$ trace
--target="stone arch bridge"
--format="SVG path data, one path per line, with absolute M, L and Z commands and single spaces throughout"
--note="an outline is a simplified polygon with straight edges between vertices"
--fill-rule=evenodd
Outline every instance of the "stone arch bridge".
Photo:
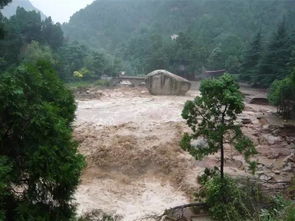
M 119 76 L 112 79 L 112 84 L 115 85 L 123 84 L 127 84 L 135 86 L 141 86 L 145 85 L 145 83 L 146 77 L 144 76 Z

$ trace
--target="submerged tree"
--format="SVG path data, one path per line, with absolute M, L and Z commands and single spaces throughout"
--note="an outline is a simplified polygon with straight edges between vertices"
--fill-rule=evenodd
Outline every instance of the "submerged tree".
M 256 163 L 253 161 L 249 161 L 251 156 L 257 153 L 255 148 L 251 140 L 243 134 L 241 127 L 237 122 L 237 115 L 241 113 L 244 109 L 243 96 L 239 90 L 239 87 L 231 75 L 225 74 L 218 79 L 210 79 L 202 81 L 200 87 L 201 97 L 197 96 L 193 101 L 187 101 L 182 112 L 182 116 L 186 121 L 188 125 L 192 130 L 192 134 L 185 134 L 181 142 L 181 147 L 197 159 L 201 159 L 205 156 L 220 151 L 220 175 L 222 180 L 224 177 L 224 144 L 227 143 L 233 144 L 234 148 L 239 152 L 244 155 L 245 160 L 250 164 L 250 169 L 254 171 Z M 194 145 L 192 141 L 198 139 L 202 139 L 206 142 L 199 142 L 203 145 Z

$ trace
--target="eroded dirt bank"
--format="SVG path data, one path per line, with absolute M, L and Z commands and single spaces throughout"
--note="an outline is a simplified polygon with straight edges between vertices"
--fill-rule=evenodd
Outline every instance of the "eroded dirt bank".
M 189 202 L 191 194 L 198 186 L 196 179 L 197 175 L 201 173 L 205 167 L 212 167 L 218 164 L 218 156 L 210 156 L 201 161 L 197 162 L 188 154 L 181 150 L 179 142 L 183 133 L 188 130 L 180 115 L 185 101 L 193 98 L 198 94 L 198 90 L 192 90 L 185 96 L 152 96 L 143 88 L 121 88 L 104 90 L 90 89 L 87 93 L 91 95 L 78 97 L 78 103 L 77 118 L 75 124 L 75 137 L 80 143 L 79 151 L 86 156 L 88 165 L 83 174 L 81 183 L 76 194 L 78 209 L 80 214 L 96 209 L 101 209 L 105 212 L 122 216 L 123 220 L 130 221 L 138 220 L 150 214 L 161 214 L 164 209 Z M 291 149 L 292 143 L 295 135 L 284 129 L 282 123 L 273 117 L 274 108 L 270 106 L 263 106 L 251 104 L 247 104 L 246 111 L 239 117 L 244 123 L 244 130 L 255 142 L 260 153 L 258 157 L 260 162 L 257 175 L 261 180 L 270 181 L 288 181 L 294 169 L 294 154 Z M 227 151 L 226 172 L 235 175 L 246 175 L 246 167 L 242 158 L 228 147 Z M 248 101 L 253 96 L 265 96 L 264 92 L 244 89 Z

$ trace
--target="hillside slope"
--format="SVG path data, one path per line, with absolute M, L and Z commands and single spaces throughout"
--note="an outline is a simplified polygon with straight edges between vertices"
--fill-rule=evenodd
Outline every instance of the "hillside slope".
M 271 34 L 277 29 L 277 25 L 285 19 L 291 30 L 295 25 L 295 1 L 285 0 L 270 0 L 266 1 L 256 0 L 136 0 L 97 0 L 87 7 L 74 14 L 68 24 L 63 25 L 65 36 L 71 40 L 76 40 L 94 49 L 101 50 L 118 57 L 123 60 L 125 71 L 134 74 L 144 74 L 156 69 L 165 69 L 188 78 L 202 72 L 205 69 L 226 69 L 232 73 L 238 72 L 241 63 L 242 53 L 252 38 L 259 30 L 262 34 L 264 42 L 269 41 Z M 175 41 L 170 40 L 172 35 L 181 37 Z
M 46 17 L 40 10 L 33 6 L 31 2 L 28 0 L 14 0 L 5 7 L 1 11 L 2 14 L 6 17 L 10 17 L 15 14 L 17 8 L 20 7 L 24 8 L 27 11 L 36 11 L 40 12 L 42 19 L 44 19 Z
M 292 16 L 292 10 L 294 13 L 295 6 L 294 2 L 290 1 L 271 0 L 267 1 L 255 0 L 248 1 L 238 0 L 221 0 L 217 1 L 199 0 L 116 0 L 97 0 L 92 4 L 78 12 L 71 17 L 70 22 L 63 27 L 66 35 L 71 39 L 80 41 L 86 44 L 100 48 L 113 48 L 123 43 L 131 37 L 142 32 L 154 32 L 169 36 L 175 33 L 189 29 L 199 33 L 203 33 L 207 36 L 213 36 L 216 40 L 232 34 L 236 35 L 244 39 L 248 39 L 257 30 L 262 29 L 268 32 L 272 31 L 278 22 L 285 16 L 288 18 Z

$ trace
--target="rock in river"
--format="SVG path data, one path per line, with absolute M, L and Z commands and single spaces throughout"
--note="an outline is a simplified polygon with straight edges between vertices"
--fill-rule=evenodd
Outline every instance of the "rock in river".
M 191 83 L 187 80 L 181 77 L 171 73 L 165 70 L 155 70 L 147 75 L 146 78 L 146 85 L 150 93 L 154 95 L 184 95 L 191 87 Z

